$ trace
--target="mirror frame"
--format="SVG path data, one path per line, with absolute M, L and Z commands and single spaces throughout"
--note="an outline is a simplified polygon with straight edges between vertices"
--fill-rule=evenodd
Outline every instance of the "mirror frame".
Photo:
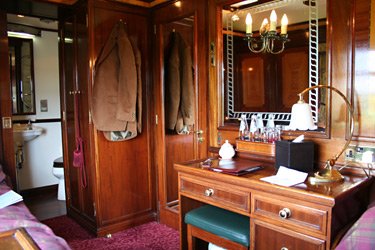
M 35 90 L 34 69 L 33 46 L 33 40 L 21 38 L 10 37 L 8 38 L 9 44 L 9 55 L 10 79 L 12 102 L 12 115 L 36 115 L 35 96 Z M 32 111 L 28 112 L 23 112 L 23 94 L 21 89 L 22 81 L 22 68 L 21 61 L 23 56 L 19 53 L 22 53 L 20 47 L 25 43 L 29 44 L 30 50 L 30 83 L 31 81 L 30 92 L 32 93 L 27 93 L 27 95 L 31 95 L 30 102 L 31 100 Z M 15 47 L 15 51 L 14 55 L 11 55 L 11 47 Z M 13 61 L 14 59 L 14 65 L 12 61 Z
M 239 2 L 242 0 L 218 0 L 216 3 L 216 20 L 217 18 L 216 37 L 217 49 L 216 54 L 217 56 L 216 61 L 217 71 L 216 75 L 220 99 L 221 107 L 218 109 L 219 117 L 223 117 L 219 123 L 219 129 L 236 126 L 241 115 L 241 114 L 245 114 L 248 119 L 250 119 L 252 114 L 262 114 L 262 119 L 267 119 L 270 114 L 278 114 L 276 121 L 284 121 L 290 118 L 290 113 L 264 112 L 236 112 L 234 117 L 224 117 L 224 111 L 227 107 L 227 103 L 225 103 L 224 76 L 224 52 L 225 47 L 224 44 L 222 24 L 223 22 L 221 14 L 224 6 Z M 327 105 L 325 117 L 326 117 L 325 121 L 326 125 L 324 131 L 301 131 L 283 130 L 283 136 L 296 136 L 302 133 L 308 137 L 325 138 L 330 138 L 330 118 L 331 94 L 327 91 Z M 331 86 L 331 76 L 330 72 L 331 64 L 331 50 L 330 52 L 331 44 L 331 30 L 327 28 L 326 37 L 326 69 L 327 85 Z M 327 27 L 330 22 L 329 1 L 326 2 L 326 23 Z M 311 84 L 311 73 L 309 76 L 309 86 L 317 85 L 318 83 Z M 310 92 L 309 95 L 309 103 L 311 95 L 317 95 L 317 93 Z M 318 118 L 318 112 L 315 112 L 314 119 Z M 309 24 L 309 29 L 311 29 L 310 19 Z M 310 65 L 309 72 L 310 73 L 312 67 Z M 309 57 L 309 66 L 311 60 Z M 320 20 L 316 20 L 317 24 Z M 309 42 L 311 45 L 311 38 Z M 296 102 L 298 99 L 296 95 Z M 317 0 L 311 0 L 315 2 Z

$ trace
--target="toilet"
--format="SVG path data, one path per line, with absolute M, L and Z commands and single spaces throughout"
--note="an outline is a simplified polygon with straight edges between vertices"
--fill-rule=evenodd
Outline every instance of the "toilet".
M 58 188 L 57 199 L 60 200 L 65 200 L 65 187 L 64 174 L 64 170 L 63 157 L 61 157 L 56 159 L 55 159 L 53 163 L 53 168 L 52 172 L 55 177 L 58 178 L 59 182 L 58 183 Z

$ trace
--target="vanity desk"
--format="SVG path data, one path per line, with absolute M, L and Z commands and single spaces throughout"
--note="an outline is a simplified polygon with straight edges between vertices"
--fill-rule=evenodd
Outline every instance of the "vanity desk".
M 201 159 L 181 164 L 175 164 L 175 168 L 178 172 L 180 209 L 180 221 L 181 249 L 187 249 L 187 229 L 184 219 L 185 214 L 193 209 L 205 204 L 209 204 L 247 216 L 250 221 L 250 249 L 301 249 L 305 250 L 312 249 L 331 249 L 334 241 L 342 229 L 351 224 L 364 210 L 367 202 L 368 190 L 372 180 L 361 176 L 345 176 L 345 180 L 341 182 L 320 184 L 313 185 L 308 182 L 291 187 L 285 187 L 268 183 L 260 180 L 260 178 L 273 175 L 276 170 L 272 167 L 266 166 L 262 169 L 242 176 L 234 176 L 212 171 L 203 166 Z M 246 164 L 247 159 L 235 158 L 234 164 Z M 219 160 L 212 160 L 212 166 L 217 165 Z

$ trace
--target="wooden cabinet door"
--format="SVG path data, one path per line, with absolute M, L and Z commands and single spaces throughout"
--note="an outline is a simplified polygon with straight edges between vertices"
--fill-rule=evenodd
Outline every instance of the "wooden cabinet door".
M 90 1 L 89 6 L 89 18 L 90 36 L 90 61 L 94 63 L 89 73 L 94 76 L 95 65 L 104 46 L 116 24 L 122 21 L 129 38 L 135 40 L 135 45 L 139 51 L 141 60 L 142 97 L 137 100 L 142 103 L 142 112 L 137 114 L 137 118 L 142 117 L 142 130 L 132 139 L 121 141 L 110 141 L 105 138 L 104 133 L 96 128 L 92 122 L 92 156 L 95 156 L 92 165 L 95 178 L 95 197 L 98 228 L 98 235 L 102 235 L 146 222 L 155 219 L 156 204 L 155 199 L 155 175 L 152 166 L 150 141 L 155 137 L 150 132 L 150 116 L 149 112 L 151 95 L 149 90 L 151 85 L 150 76 L 150 68 L 153 63 L 149 60 L 151 56 L 150 42 L 151 42 L 149 26 L 148 10 L 137 7 L 124 5 L 120 3 L 101 1 Z M 95 76 L 94 81 L 88 86 L 95 86 Z
M 60 47 L 61 77 L 61 94 L 63 114 L 63 137 L 66 187 L 67 197 L 67 210 L 68 214 L 74 217 L 80 217 L 85 220 L 89 219 L 85 224 L 94 224 L 94 216 L 93 186 L 90 172 L 90 156 L 88 124 L 88 107 L 87 103 L 88 69 L 87 43 L 86 8 L 84 7 L 74 11 L 61 20 L 60 31 L 61 42 Z M 80 135 L 83 139 L 87 186 L 83 187 L 81 181 L 81 170 L 73 166 L 73 152 L 76 148 L 74 96 L 78 94 L 79 102 L 79 106 L 78 113 L 79 117 Z
M 154 14 L 155 32 L 156 41 L 155 44 L 155 62 L 154 109 L 155 126 L 154 127 L 155 163 L 157 167 L 158 175 L 158 194 L 160 221 L 173 227 L 178 229 L 178 184 L 177 171 L 174 170 L 173 164 L 177 162 L 183 162 L 188 160 L 206 157 L 207 153 L 207 124 L 206 118 L 208 111 L 206 93 L 208 76 L 207 71 L 207 47 L 205 27 L 205 18 L 206 2 L 197 0 L 191 1 L 181 1 L 181 8 L 172 3 L 156 10 Z M 181 135 L 166 129 L 166 119 L 168 107 L 165 106 L 165 76 L 166 66 L 165 62 L 168 53 L 170 37 L 173 32 L 180 34 L 186 44 L 190 47 L 192 62 L 192 70 L 194 86 L 194 108 L 195 110 L 194 125 L 189 128 L 190 133 Z
M 320 239 L 315 238 L 299 233 L 293 232 L 293 231 L 277 227 L 263 222 L 258 220 L 252 220 L 251 225 L 251 243 L 252 249 L 261 250 L 275 249 L 292 250 L 321 250 L 325 249 L 325 241 Z

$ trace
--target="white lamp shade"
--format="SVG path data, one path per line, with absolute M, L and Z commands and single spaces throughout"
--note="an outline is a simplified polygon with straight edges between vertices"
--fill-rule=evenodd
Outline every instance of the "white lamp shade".
M 290 131 L 291 130 L 315 130 L 318 128 L 317 127 L 314 123 L 313 119 L 310 105 L 307 103 L 297 103 L 293 105 L 291 114 L 291 118 L 289 126 Z

